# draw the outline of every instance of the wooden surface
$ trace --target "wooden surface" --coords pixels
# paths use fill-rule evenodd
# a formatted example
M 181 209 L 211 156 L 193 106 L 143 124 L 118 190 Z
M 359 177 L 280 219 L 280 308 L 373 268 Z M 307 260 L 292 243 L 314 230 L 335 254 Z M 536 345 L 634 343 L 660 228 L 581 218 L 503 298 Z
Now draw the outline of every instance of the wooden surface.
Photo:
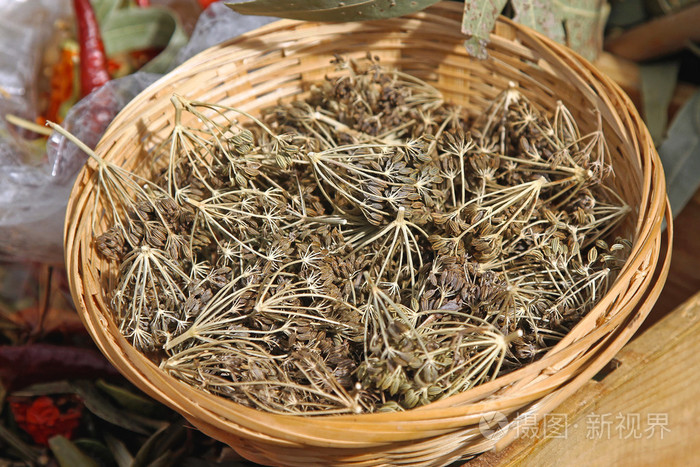
M 501 465 L 545 466 L 592 465 L 650 466 L 697 465 L 700 460 L 700 430 L 697 425 L 700 418 L 700 350 L 700 292 L 686 302 L 626 346 L 616 357 L 617 368 L 608 373 L 601 381 L 591 380 L 574 395 L 553 411 L 552 416 L 522 431 L 521 437 L 499 453 L 487 453 L 468 463 L 469 467 Z

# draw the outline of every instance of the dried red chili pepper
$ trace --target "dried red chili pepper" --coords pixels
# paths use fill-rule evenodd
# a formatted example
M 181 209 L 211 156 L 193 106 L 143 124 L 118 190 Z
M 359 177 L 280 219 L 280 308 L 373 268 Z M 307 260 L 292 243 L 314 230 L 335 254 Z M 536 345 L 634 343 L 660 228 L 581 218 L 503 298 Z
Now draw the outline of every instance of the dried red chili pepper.
M 90 0 L 74 0 L 73 3 L 77 23 L 78 37 L 80 48 L 81 93 L 82 97 L 88 94 L 93 90 L 103 85 L 110 80 L 108 69 L 108 62 L 95 13 L 90 3 Z
M 75 430 L 79 427 L 82 414 L 82 406 L 75 396 L 66 396 L 61 399 L 60 409 L 51 397 L 42 396 L 30 401 L 19 399 L 10 399 L 10 406 L 17 425 L 31 435 L 36 444 L 46 446 L 51 437 L 58 435 L 71 439 Z
M 220 0 L 198 0 L 199 3 L 202 9 L 206 9 L 207 7 L 213 3 L 214 3 Z

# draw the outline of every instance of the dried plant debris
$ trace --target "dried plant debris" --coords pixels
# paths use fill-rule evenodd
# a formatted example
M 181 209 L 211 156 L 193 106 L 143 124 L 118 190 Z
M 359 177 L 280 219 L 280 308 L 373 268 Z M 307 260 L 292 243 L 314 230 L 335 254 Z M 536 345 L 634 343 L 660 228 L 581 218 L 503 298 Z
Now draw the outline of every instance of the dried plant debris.
M 485 112 L 472 122 L 460 108 L 444 102 L 438 90 L 413 76 L 380 67 L 376 59 L 336 62 L 343 72 L 311 88 L 308 98 L 268 109 L 259 120 L 238 109 L 174 96 L 175 124 L 169 139 L 155 151 L 164 166 L 151 182 L 98 159 L 99 192 L 114 221 L 95 241 L 104 258 L 118 262 L 118 274 L 109 295 L 119 329 L 136 347 L 149 354 L 169 374 L 196 387 L 246 405 L 277 413 L 312 415 L 404 410 L 453 395 L 531 362 L 562 338 L 606 291 L 630 249 L 630 241 L 611 238 L 615 226 L 630 210 L 605 181 L 613 173 L 602 129 L 582 135 L 568 108 L 559 103 L 548 117 L 536 109 L 514 85 L 503 91 Z

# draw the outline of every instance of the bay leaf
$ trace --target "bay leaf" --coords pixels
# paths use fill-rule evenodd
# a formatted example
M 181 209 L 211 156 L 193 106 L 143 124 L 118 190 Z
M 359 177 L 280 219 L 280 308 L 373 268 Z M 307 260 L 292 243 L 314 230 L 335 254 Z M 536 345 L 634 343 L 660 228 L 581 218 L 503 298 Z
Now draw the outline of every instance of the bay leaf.
M 418 11 L 438 2 L 440 0 L 415 0 L 411 1 L 399 0 L 346 0 L 342 1 L 334 0 L 256 0 L 240 3 L 225 3 L 228 7 L 241 14 L 278 17 L 301 20 L 339 22 L 383 19 L 401 16 Z
M 107 446 L 112 454 L 112 456 L 118 467 L 131 467 L 133 463 L 133 457 L 126 446 L 122 441 L 107 433 L 104 437 Z
M 589 60 L 594 60 L 602 49 L 604 28 L 610 9 L 609 4 L 604 0 L 560 0 L 555 3 L 560 8 L 560 16 L 564 22 L 568 46 Z
M 6 449 L 11 450 L 24 461 L 30 464 L 38 463 L 40 456 L 40 451 L 25 442 L 14 432 L 8 429 L 2 424 L 0 424 L 0 444 L 4 446 Z
M 71 394 L 75 392 L 75 390 L 71 384 L 67 381 L 54 381 L 56 382 L 40 383 L 34 384 L 12 393 L 12 396 L 21 397 L 34 397 L 47 395 L 66 394 Z
M 142 71 L 157 73 L 165 73 L 181 47 L 187 43 L 187 37 L 178 18 L 168 9 L 153 7 L 147 8 L 128 8 L 112 10 L 101 25 L 101 29 L 106 53 L 110 56 L 124 52 L 152 49 L 164 49 L 143 67 Z
M 166 416 L 170 412 L 163 406 L 158 404 L 153 400 L 148 398 L 141 394 L 133 392 L 121 386 L 115 384 L 111 384 L 103 380 L 99 380 L 95 382 L 95 386 L 116 401 L 118 405 L 131 412 L 151 417 Z
M 563 25 L 555 7 L 555 3 L 548 0 L 510 0 L 515 12 L 513 20 L 519 23 L 529 27 L 545 35 L 558 42 L 565 43 L 565 33 Z
M 678 215 L 700 186 L 700 91 L 698 91 L 686 102 L 676 115 L 668 131 L 667 138 L 660 146 L 658 150 L 665 172 L 668 196 L 671 204 L 673 215 Z
M 137 420 L 127 412 L 120 409 L 115 406 L 95 388 L 93 384 L 87 381 L 77 381 L 72 383 L 75 388 L 77 394 L 82 398 L 86 408 L 92 413 L 98 417 L 112 424 L 133 432 L 146 435 L 151 431 L 144 425 L 142 420 Z
M 98 467 L 98 464 L 92 459 L 82 452 L 78 447 L 65 437 L 58 435 L 49 439 L 49 446 L 56 459 L 61 467 Z
M 105 21 L 108 16 L 119 6 L 120 0 L 91 0 L 91 4 L 97 20 L 98 25 L 102 25 Z
M 167 460 L 172 460 L 172 455 L 182 443 L 186 432 L 185 428 L 180 424 L 172 424 L 164 427 L 156 432 L 147 440 L 143 444 L 134 457 L 132 467 L 150 467 L 154 465 L 159 465 L 168 464 Z
M 659 62 L 640 64 L 641 92 L 645 122 L 655 143 L 660 143 L 664 136 L 668 121 L 668 110 L 676 86 L 680 64 L 680 60 L 667 60 Z
M 150 8 L 126 8 L 113 11 L 100 26 L 107 55 L 111 56 L 125 51 L 142 50 L 150 48 L 164 48 L 170 40 L 175 28 L 175 21 L 172 15 L 165 10 Z
M 110 450 L 101 442 L 95 439 L 89 438 L 82 438 L 73 440 L 72 443 L 85 454 L 100 464 L 105 466 L 114 464 L 114 459 Z
M 465 0 L 464 10 L 462 20 L 462 32 L 470 36 L 465 42 L 465 46 L 468 52 L 472 55 L 479 58 L 485 58 L 486 54 L 486 45 L 489 39 L 489 35 L 498 17 L 506 4 L 508 0 Z

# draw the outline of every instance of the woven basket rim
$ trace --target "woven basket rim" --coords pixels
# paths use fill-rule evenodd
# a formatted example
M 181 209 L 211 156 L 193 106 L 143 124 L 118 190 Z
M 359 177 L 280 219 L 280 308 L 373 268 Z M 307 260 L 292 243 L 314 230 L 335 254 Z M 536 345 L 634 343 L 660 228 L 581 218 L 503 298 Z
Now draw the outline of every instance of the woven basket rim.
M 83 320 L 100 349 L 120 371 L 156 398 L 177 409 L 202 429 L 216 437 L 224 430 L 237 427 L 232 439 L 248 438 L 272 445 L 293 447 L 314 446 L 359 447 L 391 445 L 396 429 L 403 430 L 403 440 L 425 439 L 453 432 L 466 425 L 471 425 L 487 412 L 519 410 L 536 402 L 542 405 L 561 401 L 561 397 L 551 397 L 542 402 L 550 394 L 560 395 L 573 388 L 569 381 L 589 374 L 591 370 L 584 358 L 593 341 L 602 341 L 597 348 L 600 353 L 615 353 L 637 328 L 658 294 L 668 271 L 669 254 L 659 263 L 661 227 L 667 203 L 664 178 L 656 152 L 648 133 L 630 100 L 615 83 L 575 53 L 534 32 L 501 17 L 498 28 L 528 39 L 530 46 L 515 43 L 514 48 L 530 50 L 533 56 L 568 65 L 565 77 L 575 83 L 590 81 L 585 87 L 605 105 L 600 111 L 609 113 L 608 118 L 619 126 L 618 131 L 629 136 L 629 144 L 637 149 L 637 157 L 642 157 L 640 213 L 635 229 L 636 239 L 630 256 L 611 289 L 585 319 L 587 324 L 603 319 L 594 331 L 579 335 L 576 330 L 584 327 L 580 322 L 561 343 L 531 364 L 457 395 L 403 412 L 350 415 L 324 415 L 304 416 L 267 413 L 200 391 L 167 375 L 129 345 L 122 336 L 111 334 L 115 327 L 104 316 L 92 315 L 88 308 L 99 308 L 99 289 L 95 287 L 95 271 L 86 271 L 82 263 L 90 254 L 90 244 L 80 234 L 80 223 L 85 215 L 82 211 L 91 195 L 84 189 L 90 180 L 91 163 L 79 175 L 71 195 L 65 229 L 66 260 L 73 295 Z M 281 20 L 208 49 L 192 58 L 172 72 L 151 85 L 119 114 L 96 150 L 109 155 L 114 138 L 130 125 L 126 117 L 137 113 L 144 104 L 141 96 L 156 96 L 163 88 L 187 75 L 213 55 L 249 43 L 271 41 L 299 30 L 304 34 L 329 25 Z M 461 10 L 458 4 L 443 4 L 391 23 L 434 19 L 436 23 L 454 24 L 441 15 L 455 15 Z M 574 374 L 559 375 L 561 381 L 546 373 L 563 360 L 574 369 Z M 331 433 L 347 432 L 349 426 L 364 436 L 349 434 L 330 443 Z M 345 26 L 348 33 L 378 26 L 359 23 Z M 645 299 L 640 310 L 635 310 L 640 301 L 628 302 L 644 292 L 653 296 Z M 253 57 L 261 51 L 238 48 L 241 55 Z M 177 401 L 173 392 L 178 390 L 192 399 L 186 405 L 182 396 Z M 491 39 L 497 44 L 514 40 L 494 34 Z M 668 225 L 667 236 L 672 234 L 672 222 L 666 210 Z M 657 269 L 659 276 L 644 273 Z M 328 432 L 313 435 L 320 427 Z M 201 419 L 203 412 L 210 414 L 206 420 Z

